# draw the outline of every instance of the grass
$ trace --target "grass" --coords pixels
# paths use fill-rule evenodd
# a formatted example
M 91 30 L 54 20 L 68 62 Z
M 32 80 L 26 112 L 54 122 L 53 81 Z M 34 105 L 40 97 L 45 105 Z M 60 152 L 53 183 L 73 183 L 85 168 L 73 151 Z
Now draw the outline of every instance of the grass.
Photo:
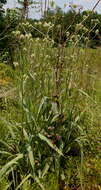
M 1 109 L 0 114 L 0 166 L 0 188 L 8 189 L 35 190 L 39 189 L 46 190 L 65 189 L 70 190 L 74 188 L 87 189 L 96 188 L 100 190 L 101 186 L 100 171 L 101 167 L 100 160 L 100 150 L 101 146 L 100 135 L 100 124 L 101 120 L 100 115 L 100 93 L 101 89 L 100 84 L 100 59 L 101 61 L 100 49 L 85 49 L 77 47 L 74 52 L 73 47 L 63 48 L 64 49 L 54 47 L 50 41 L 37 39 L 27 39 L 22 48 L 15 51 L 14 60 L 14 70 L 4 64 L 0 64 L 3 69 L 3 73 L 1 73 L 0 106 Z

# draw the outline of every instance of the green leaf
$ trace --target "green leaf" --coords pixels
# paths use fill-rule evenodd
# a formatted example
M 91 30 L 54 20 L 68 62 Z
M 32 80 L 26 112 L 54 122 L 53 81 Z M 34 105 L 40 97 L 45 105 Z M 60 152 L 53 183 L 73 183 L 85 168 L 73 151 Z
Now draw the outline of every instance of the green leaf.
M 40 115 L 43 110 L 43 106 L 44 108 L 45 104 L 46 106 L 49 100 L 50 99 L 46 96 L 43 98 L 42 98 L 38 111 L 37 115 L 37 119 L 38 119 Z
M 86 92 L 81 89 L 78 90 L 78 91 L 89 99 L 93 101 L 95 103 L 96 103 Z
M 31 166 L 32 166 L 33 171 L 34 173 L 34 167 L 35 165 L 33 153 L 31 146 L 29 145 L 27 148 L 29 158 Z
M 50 167 L 50 164 L 48 163 L 47 162 L 43 170 L 42 174 L 42 178 L 46 175 Z
M 36 177 L 38 176 L 34 177 L 30 174 L 28 175 L 27 175 L 17 187 L 15 190 L 18 190 L 30 177 L 33 178 L 40 187 L 42 190 L 46 190 L 45 189 L 43 185 L 40 181 L 38 177 Z
M 35 177 L 35 180 L 38 184 L 42 190 L 46 190 L 45 189 L 43 185 L 40 181 L 38 177 Z
M 39 133 L 39 135 L 38 135 L 40 139 L 46 142 L 50 147 L 56 151 L 59 155 L 64 156 L 63 154 L 57 146 L 52 144 L 52 141 L 48 139 L 48 138 L 43 135 Z
M 0 151 L 0 154 L 5 154 L 11 156 L 12 156 L 12 154 L 8 152 L 4 151 Z
M 30 143 L 29 137 L 25 129 L 23 127 L 23 132 L 25 139 L 28 143 L 27 144 L 27 149 L 30 162 L 31 165 L 34 172 L 34 168 L 35 162 L 34 161 L 33 152 L 31 147 L 29 143 Z
M 27 133 L 25 129 L 23 127 L 23 132 L 25 139 L 25 140 L 29 142 L 29 138 Z
M 28 119 L 30 114 L 30 121 L 33 121 L 36 128 L 37 130 L 38 126 L 34 117 L 32 114 L 33 113 L 29 111 L 31 110 L 29 110 L 25 101 L 23 101 L 23 108 L 26 113 Z M 29 122 L 29 121 L 28 120 L 28 122 Z
M 31 176 L 31 174 L 30 174 L 26 176 L 17 187 L 15 190 L 17 190 L 28 180 Z
M 6 165 L 4 165 L 0 171 L 0 179 L 12 165 L 16 164 L 16 163 L 18 160 L 23 158 L 23 154 L 18 154 L 17 157 L 8 162 Z

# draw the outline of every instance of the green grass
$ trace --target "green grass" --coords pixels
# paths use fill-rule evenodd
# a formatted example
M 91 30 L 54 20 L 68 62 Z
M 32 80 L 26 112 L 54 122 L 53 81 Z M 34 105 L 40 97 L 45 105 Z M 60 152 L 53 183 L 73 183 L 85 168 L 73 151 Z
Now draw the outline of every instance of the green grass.
M 36 190 L 41 188 L 43 190 L 52 190 L 59 189 L 60 185 L 65 189 L 71 189 L 74 187 L 84 189 L 89 189 L 96 186 L 100 189 L 101 187 L 100 171 L 101 167 L 100 160 L 101 147 L 100 134 L 100 122 L 101 124 L 100 110 L 101 106 L 100 99 L 101 88 L 100 83 L 100 71 L 99 69 L 101 66 L 100 62 L 101 58 L 100 49 L 95 50 L 91 49 L 76 48 L 75 50 L 71 47 L 61 49 L 61 48 L 52 47 L 51 41 L 45 41 L 32 39 L 25 43 L 23 48 L 19 51 L 16 50 L 14 57 L 15 69 L 11 71 L 11 67 L 10 69 L 4 65 L 4 71 L 1 78 L 1 87 L 0 92 L 1 96 L 0 101 L 0 108 L 1 106 L 0 116 L 0 189 L 6 189 L 12 185 L 15 190 L 19 189 L 23 190 Z

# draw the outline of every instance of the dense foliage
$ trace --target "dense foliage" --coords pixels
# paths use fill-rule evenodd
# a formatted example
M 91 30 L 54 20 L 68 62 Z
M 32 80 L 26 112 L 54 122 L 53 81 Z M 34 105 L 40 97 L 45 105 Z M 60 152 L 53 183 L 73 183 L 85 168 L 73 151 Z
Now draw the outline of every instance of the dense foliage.
M 39 37 L 43 38 L 47 31 L 47 33 L 48 37 L 52 39 L 57 43 L 61 43 L 62 45 L 65 41 L 67 45 L 68 46 L 71 42 L 71 35 L 73 39 L 74 37 L 74 33 L 77 38 L 79 38 L 79 45 L 82 46 L 86 46 L 94 48 L 100 46 L 101 42 L 101 15 L 96 12 L 90 12 L 86 11 L 82 12 L 76 12 L 75 10 L 71 10 L 65 13 L 59 8 L 57 7 L 55 11 L 50 9 L 48 10 L 47 15 L 48 16 L 43 16 L 40 20 L 36 20 L 28 19 L 29 24 L 33 25 L 32 26 L 32 30 L 30 31 L 34 39 L 35 38 Z M 1 35 L 0 44 L 0 50 L 2 55 L 2 51 L 6 53 L 5 54 L 9 56 L 8 60 L 11 59 L 12 61 L 12 56 L 15 45 L 14 38 L 12 38 L 11 31 L 16 31 L 19 26 L 18 26 L 22 19 L 22 10 L 24 9 L 17 9 L 7 10 L 7 14 L 5 16 L 3 13 L 3 8 L 0 12 L 1 13 L 0 24 L 0 37 Z M 87 42 L 87 39 L 89 35 L 89 42 Z M 79 24 L 83 21 L 81 20 L 84 20 L 82 24 Z M 24 33 L 25 31 L 21 32 Z
M 1 34 L 3 31 L 5 27 L 4 22 L 5 21 L 4 14 L 3 4 L 7 3 L 6 2 L 5 0 L 0 0 L 0 37 L 1 35 Z
M 89 47 L 95 47 L 100 46 L 101 42 L 100 43 L 101 27 L 101 15 L 96 12 L 87 11 L 79 12 L 74 11 L 76 10 L 71 10 L 65 13 L 58 7 L 57 7 L 55 11 L 50 9 L 48 10 L 47 15 L 48 16 L 45 16 L 39 20 L 37 21 L 31 20 L 32 25 L 36 26 L 44 33 L 45 33 L 48 27 L 48 25 L 49 23 L 50 25 L 50 31 L 49 29 L 48 34 L 52 39 L 53 37 L 56 42 L 64 43 L 64 41 L 66 41 L 69 36 L 74 35 L 74 33 L 81 36 L 83 35 L 82 39 L 81 37 L 80 45 L 86 44 L 85 43 L 85 37 L 88 37 L 89 35 L 90 44 L 89 42 Z M 33 37 L 43 37 L 43 35 L 39 33 L 40 32 L 34 30 L 32 34 L 33 34 Z M 48 24 L 46 24 L 46 28 L 45 25 L 45 23 L 48 23 Z M 61 34 L 61 40 L 60 37 L 60 32 Z M 83 20 L 83 24 L 82 22 Z

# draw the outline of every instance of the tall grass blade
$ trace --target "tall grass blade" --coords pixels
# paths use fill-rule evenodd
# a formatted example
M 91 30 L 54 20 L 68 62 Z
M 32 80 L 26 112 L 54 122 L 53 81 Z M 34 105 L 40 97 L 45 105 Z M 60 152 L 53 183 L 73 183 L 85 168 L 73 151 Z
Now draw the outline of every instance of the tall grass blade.
M 34 172 L 34 167 L 35 165 L 33 153 L 31 146 L 29 145 L 27 148 L 29 158 L 31 166 L 33 170 L 33 174 Z
M 41 112 L 43 108 L 43 107 L 47 101 L 48 99 L 48 97 L 43 97 L 45 98 L 42 98 L 38 111 L 37 115 L 37 119 L 38 119 Z
M 26 113 L 28 118 L 29 118 L 29 114 L 30 116 L 30 117 L 34 123 L 36 130 L 38 127 L 38 126 L 34 117 L 27 107 L 27 106 L 24 100 L 23 101 L 23 108 Z M 29 121 L 28 120 L 28 122 L 29 122 Z
M 3 177 L 3 176 L 6 172 L 12 165 L 17 164 L 17 161 L 23 158 L 23 154 L 18 154 L 18 156 L 10 161 L 6 164 L 4 165 L 0 171 L 0 178 Z
M 87 92 L 86 92 L 81 89 L 79 89 L 79 92 L 85 96 L 89 99 L 93 101 L 95 104 L 96 102 L 91 98 L 92 97 L 88 95 Z
M 29 143 L 30 143 L 28 134 L 27 133 L 25 129 L 23 127 L 23 132 L 25 139 L 28 143 L 27 144 L 27 149 L 30 162 L 31 166 L 33 170 L 34 173 L 34 168 L 35 162 L 34 161 L 33 152 L 31 147 Z
M 9 152 L 5 151 L 0 151 L 0 155 L 1 154 L 5 155 L 3 154 L 11 156 L 13 155 Z
M 42 177 L 43 178 L 47 173 L 50 167 L 49 163 L 46 163 L 46 164 L 43 170 L 41 178 Z
M 23 127 L 23 133 L 26 141 L 29 141 L 29 138 L 27 133 L 25 129 Z
M 56 151 L 59 155 L 64 156 L 63 154 L 57 146 L 52 144 L 51 140 L 50 140 L 46 137 L 43 135 L 39 133 L 39 138 L 47 143 L 50 147 Z
M 20 189 L 23 184 L 31 177 L 31 174 L 30 174 L 26 176 L 17 187 L 15 190 L 16 190 Z
M 38 177 L 35 177 L 35 180 L 42 190 L 46 190 L 45 189 L 43 185 L 40 181 Z

